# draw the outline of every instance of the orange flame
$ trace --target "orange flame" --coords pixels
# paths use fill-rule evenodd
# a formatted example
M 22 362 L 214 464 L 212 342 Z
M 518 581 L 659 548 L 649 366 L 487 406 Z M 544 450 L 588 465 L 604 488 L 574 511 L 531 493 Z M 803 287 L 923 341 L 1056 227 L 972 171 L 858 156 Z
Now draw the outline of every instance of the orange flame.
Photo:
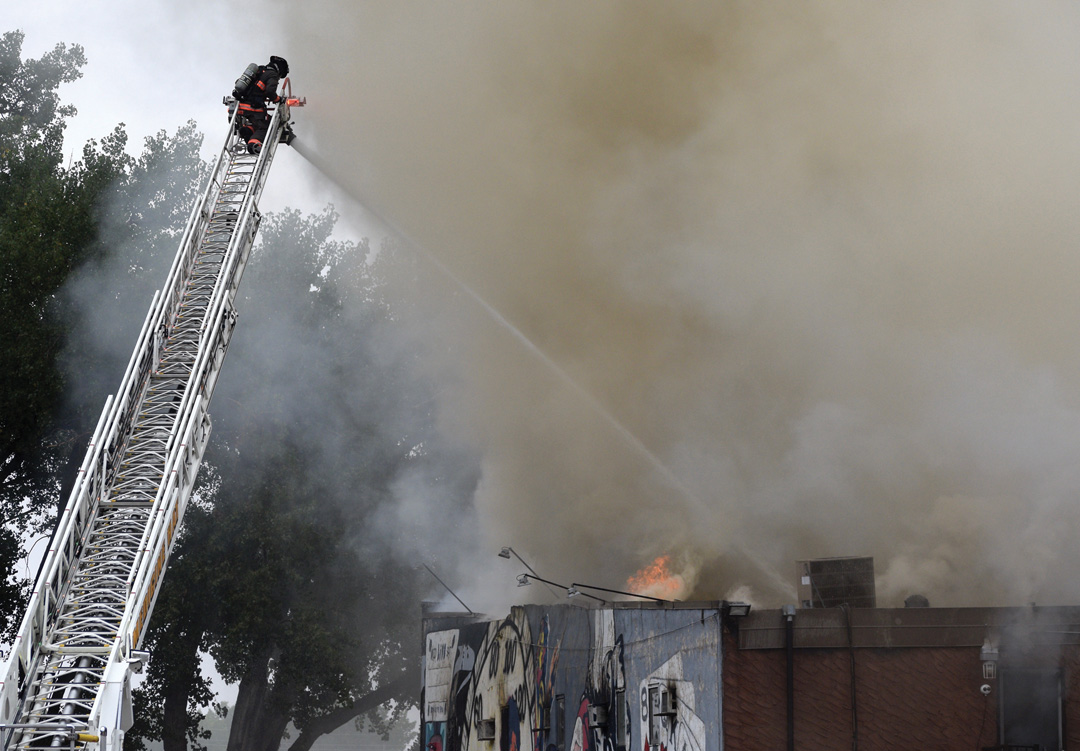
M 652 563 L 648 564 L 627 580 L 627 590 L 633 592 L 644 595 L 669 599 L 679 596 L 686 585 L 683 577 L 670 571 L 670 555 L 664 554 L 657 557 Z

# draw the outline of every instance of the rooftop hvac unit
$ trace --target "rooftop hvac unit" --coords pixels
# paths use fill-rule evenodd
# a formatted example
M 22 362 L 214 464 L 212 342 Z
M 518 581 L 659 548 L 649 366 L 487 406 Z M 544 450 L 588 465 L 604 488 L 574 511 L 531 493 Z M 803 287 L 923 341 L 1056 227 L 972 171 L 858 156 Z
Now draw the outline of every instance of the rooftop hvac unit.
M 798 561 L 797 565 L 799 578 L 798 595 L 802 608 L 826 608 L 844 605 L 854 608 L 876 608 L 876 596 L 873 557 L 847 557 Z

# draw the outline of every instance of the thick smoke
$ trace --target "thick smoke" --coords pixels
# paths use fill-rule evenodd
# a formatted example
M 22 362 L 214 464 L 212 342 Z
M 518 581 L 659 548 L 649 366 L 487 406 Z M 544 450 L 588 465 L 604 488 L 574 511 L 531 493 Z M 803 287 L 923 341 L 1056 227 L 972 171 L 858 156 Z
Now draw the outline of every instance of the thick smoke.
M 483 450 L 483 475 L 476 501 L 490 550 L 481 551 L 487 570 L 499 545 L 511 544 L 549 577 L 615 586 L 662 552 L 695 581 L 692 595 L 713 598 L 746 584 L 764 604 L 792 599 L 774 575 L 793 583 L 796 558 L 873 554 L 882 605 L 919 591 L 939 605 L 1075 602 L 1080 593 L 1065 572 L 1079 565 L 1080 481 L 1079 213 L 1074 209 L 1080 172 L 1080 10 L 1071 4 L 986 2 L 664 3 L 629 0 L 528 3 L 313 2 L 288 18 L 294 83 L 310 100 L 298 126 L 355 192 L 397 222 L 542 349 L 669 468 L 683 487 L 674 486 L 558 378 L 460 294 L 431 307 L 431 331 L 444 339 L 444 427 Z

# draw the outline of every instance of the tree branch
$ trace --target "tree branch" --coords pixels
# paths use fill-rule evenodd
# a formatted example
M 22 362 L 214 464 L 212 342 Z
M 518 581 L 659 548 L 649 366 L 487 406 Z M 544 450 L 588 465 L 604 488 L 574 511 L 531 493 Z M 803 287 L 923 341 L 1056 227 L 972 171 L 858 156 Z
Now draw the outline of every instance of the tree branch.
M 394 698 L 402 692 L 415 687 L 416 677 L 414 671 L 408 671 L 389 683 L 383 685 L 358 699 L 350 706 L 335 710 L 314 720 L 308 724 L 289 748 L 289 751 L 309 751 L 317 738 L 333 731 L 350 720 Z

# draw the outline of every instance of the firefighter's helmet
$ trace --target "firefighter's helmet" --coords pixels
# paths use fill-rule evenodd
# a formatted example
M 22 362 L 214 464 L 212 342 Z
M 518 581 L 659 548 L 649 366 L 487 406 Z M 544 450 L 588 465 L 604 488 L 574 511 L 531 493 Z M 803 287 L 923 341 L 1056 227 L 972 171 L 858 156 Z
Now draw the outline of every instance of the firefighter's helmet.
M 287 61 L 283 58 L 276 56 L 271 56 L 269 64 L 275 68 L 281 76 L 287 76 L 289 72 L 289 67 Z

